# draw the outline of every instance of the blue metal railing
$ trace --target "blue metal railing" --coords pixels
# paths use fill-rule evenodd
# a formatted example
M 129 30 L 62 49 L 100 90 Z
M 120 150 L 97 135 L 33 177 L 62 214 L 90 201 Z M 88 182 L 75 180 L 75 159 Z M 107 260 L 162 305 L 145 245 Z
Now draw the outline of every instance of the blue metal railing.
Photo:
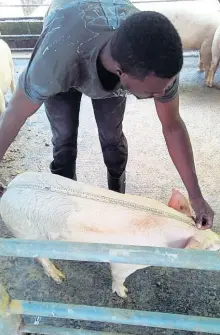
M 220 334 L 220 319 L 215 318 L 176 314 L 124 309 L 89 306 L 56 303 L 52 302 L 39 302 L 35 301 L 11 300 L 1 285 L 0 288 L 0 332 L 5 335 L 18 334 L 14 331 L 20 326 L 20 332 L 25 333 L 30 332 L 50 335 L 69 335 L 73 334 L 78 335 L 127 335 L 122 334 L 99 332 L 87 330 L 69 329 L 43 325 L 23 325 L 21 315 L 27 315 L 68 319 L 73 319 L 89 321 L 94 321 L 137 326 L 152 327 L 181 330 L 195 331 L 206 333 Z M 9 256 L 33 258 L 39 257 L 55 259 L 84 261 L 101 262 L 111 262 L 133 264 L 144 264 L 156 266 L 196 269 L 220 271 L 220 256 L 219 252 L 208 251 L 204 250 L 191 250 L 168 248 L 144 247 L 101 244 L 74 243 L 62 241 L 38 241 L 0 238 L 0 256 Z

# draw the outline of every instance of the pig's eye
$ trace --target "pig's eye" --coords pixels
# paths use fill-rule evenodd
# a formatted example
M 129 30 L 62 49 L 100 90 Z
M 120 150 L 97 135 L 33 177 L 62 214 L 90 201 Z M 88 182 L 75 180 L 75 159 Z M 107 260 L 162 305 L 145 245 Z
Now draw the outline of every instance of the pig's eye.
M 180 206 L 180 210 L 183 210 L 185 208 L 182 206 Z

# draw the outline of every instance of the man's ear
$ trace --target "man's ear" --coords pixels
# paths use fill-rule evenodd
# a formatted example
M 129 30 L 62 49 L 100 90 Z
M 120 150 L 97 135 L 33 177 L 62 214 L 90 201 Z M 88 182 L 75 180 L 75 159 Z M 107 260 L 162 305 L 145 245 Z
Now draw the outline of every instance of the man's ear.
M 124 73 L 120 66 L 117 62 L 114 62 L 114 65 L 115 71 L 119 78 L 124 75 Z
M 190 217 L 192 216 L 192 212 L 189 201 L 187 199 L 178 189 L 174 188 L 173 187 L 171 196 L 168 202 L 168 206 Z
M 122 76 L 122 72 L 121 69 L 117 68 L 116 70 L 116 74 L 120 77 Z

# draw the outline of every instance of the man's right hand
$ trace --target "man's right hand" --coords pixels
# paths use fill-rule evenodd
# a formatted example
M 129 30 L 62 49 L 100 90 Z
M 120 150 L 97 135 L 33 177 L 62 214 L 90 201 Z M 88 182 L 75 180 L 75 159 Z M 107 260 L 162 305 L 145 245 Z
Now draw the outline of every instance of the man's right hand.
M 13 141 L 16 137 L 21 128 L 27 119 L 29 117 L 35 113 L 39 108 L 42 104 L 37 104 L 28 99 L 23 92 L 19 89 L 17 89 L 8 104 L 7 108 L 3 113 L 0 120 L 0 162 L 4 155 Z

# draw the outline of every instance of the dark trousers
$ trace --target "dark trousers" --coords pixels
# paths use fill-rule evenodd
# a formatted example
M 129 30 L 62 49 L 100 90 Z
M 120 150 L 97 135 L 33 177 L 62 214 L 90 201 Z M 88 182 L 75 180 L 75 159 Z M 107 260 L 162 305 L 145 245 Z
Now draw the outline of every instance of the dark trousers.
M 53 172 L 72 179 L 75 172 L 77 153 L 77 140 L 79 121 L 79 113 L 82 93 L 74 89 L 70 89 L 70 91 L 58 94 L 50 98 L 45 102 L 46 112 L 52 131 L 53 157 L 53 161 L 51 164 L 51 169 Z M 107 168 L 109 174 L 118 179 L 125 170 L 127 162 L 128 152 L 127 141 L 123 133 L 122 126 L 126 103 L 126 97 L 114 97 L 107 99 L 92 99 L 92 103 L 96 122 L 97 123 L 99 138 L 102 150 L 104 162 Z

